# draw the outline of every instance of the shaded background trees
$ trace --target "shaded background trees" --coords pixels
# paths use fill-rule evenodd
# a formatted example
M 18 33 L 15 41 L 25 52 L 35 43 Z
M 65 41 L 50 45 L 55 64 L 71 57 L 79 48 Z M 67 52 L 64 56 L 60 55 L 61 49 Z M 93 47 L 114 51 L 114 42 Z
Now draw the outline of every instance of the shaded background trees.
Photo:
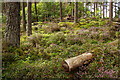
M 7 4 L 5 3 L 2 4 L 2 6 L 4 10 L 2 11 L 3 15 L 3 19 L 7 16 L 7 25 L 5 37 L 6 37 L 6 42 L 14 42 L 17 45 L 19 45 L 19 36 L 20 32 L 19 28 L 21 19 L 22 19 L 23 25 L 23 31 L 26 31 L 26 19 L 27 21 L 27 33 L 29 37 L 32 33 L 32 24 L 30 23 L 37 22 L 51 21 L 58 20 L 55 22 L 59 21 L 63 21 L 64 18 L 69 15 L 73 17 L 74 15 L 74 23 L 77 23 L 81 17 L 93 17 L 93 16 L 97 17 L 101 17 L 101 11 L 103 11 L 103 19 L 105 16 L 105 12 L 104 10 L 106 6 L 106 16 L 108 13 L 107 5 L 110 9 L 109 10 L 109 20 L 112 21 L 113 17 L 113 7 L 115 7 L 115 16 L 118 17 L 118 10 L 116 9 L 117 5 L 115 2 L 115 6 L 113 6 L 113 2 L 110 2 L 109 5 L 108 4 L 107 2 L 103 2 L 103 10 L 101 10 L 101 3 L 93 2 L 95 3 L 85 2 L 85 4 L 82 2 L 68 2 L 64 4 L 64 2 L 46 2 L 48 3 L 42 2 L 34 2 L 34 4 L 31 3 L 31 2 L 27 4 L 27 6 L 26 7 L 26 3 L 22 3 L 22 7 L 21 10 L 19 5 L 19 7 L 17 6 L 16 5 L 11 7 L 9 6 L 12 4 L 14 5 L 13 3 Z M 16 37 L 18 37 L 18 41 L 15 37 L 16 41 L 12 41 L 12 39 L 14 36 L 15 35 L 17 35 Z M 15 12 L 13 11 L 15 9 L 12 7 L 17 7 L 16 11 Z M 19 16 L 19 11 L 21 11 L 21 18 Z M 13 27 L 17 28 L 16 31 L 14 32 L 14 29 Z M 90 7 L 93 3 L 93 9 Z M 12 8 L 14 9 L 12 11 L 8 10 L 10 9 Z M 18 32 L 18 33 L 15 32 L 17 31 L 18 29 Z M 11 35 L 13 35 L 13 36 L 11 38 Z M 13 32 L 16 33 L 16 34 L 13 34 L 14 33 Z M 13 15 L 14 13 L 16 15 Z M 7 15 L 6 13 L 7 10 Z M 13 16 L 12 18 L 10 17 Z M 12 21 L 14 22 L 9 22 Z M 12 23 L 15 22 L 17 23 Z M 100 6 L 100 10 L 99 8 Z M 12 15 L 10 15 L 11 13 Z M 13 31 L 12 33 L 12 29 Z

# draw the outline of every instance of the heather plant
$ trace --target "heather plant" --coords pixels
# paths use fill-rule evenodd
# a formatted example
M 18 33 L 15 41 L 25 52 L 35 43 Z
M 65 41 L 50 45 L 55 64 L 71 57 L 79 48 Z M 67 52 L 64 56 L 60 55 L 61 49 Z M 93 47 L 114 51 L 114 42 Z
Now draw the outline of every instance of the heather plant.
M 73 56 L 81 54 L 80 53 L 80 46 L 76 44 L 72 45 L 64 50 L 64 56 L 73 57 Z M 68 56 L 68 55 L 69 55 L 70 56 Z
M 96 79 L 97 78 L 101 77 L 102 78 L 107 78 L 105 77 L 110 78 L 117 78 L 116 74 L 117 76 L 118 72 L 118 69 L 116 72 L 112 69 L 104 69 L 104 65 L 103 67 L 97 68 L 96 69 L 98 70 L 98 74 L 95 74 Z
M 46 25 L 42 26 L 42 28 L 45 32 L 46 33 L 50 33 L 60 31 L 60 26 L 59 26 L 55 23 L 49 23 Z
M 58 32 L 54 34 L 55 35 L 50 36 L 48 40 L 49 40 L 48 43 L 49 44 L 54 43 L 55 44 L 59 44 L 65 41 L 65 37 L 63 32 Z
M 37 43 L 38 45 L 42 39 L 42 35 L 40 34 L 34 34 L 28 37 L 28 41 L 30 41 L 33 45 L 35 48 Z
M 84 18 L 79 20 L 77 24 L 74 25 L 73 22 L 64 22 L 54 23 L 46 21 L 43 22 L 33 23 L 34 26 L 32 26 L 33 30 L 32 35 L 28 37 L 29 36 L 26 36 L 25 32 L 21 32 L 20 48 L 14 48 L 10 46 L 9 47 L 5 47 L 4 41 L 6 41 L 3 39 L 3 52 L 2 56 L 3 62 L 2 64 L 3 68 L 3 76 L 2 74 L 3 79 L 23 79 L 27 80 L 32 79 L 44 79 L 51 78 L 49 79 L 56 78 L 66 78 L 64 79 L 71 77 L 76 80 L 76 79 L 85 78 L 117 78 L 118 70 L 119 66 L 118 53 L 119 55 L 118 48 L 118 44 L 119 32 L 116 30 L 120 30 L 118 28 L 113 25 L 108 25 L 108 20 L 104 19 L 105 20 L 94 18 Z M 81 66 L 77 68 L 69 73 L 64 72 L 62 68 L 61 64 L 64 60 L 87 52 L 93 53 L 93 57 L 89 64 Z M 38 29 L 37 31 L 35 28 L 36 26 Z M 3 34 L 4 32 L 5 31 L 3 27 Z
M 53 43 L 51 44 L 50 45 L 50 46 L 45 49 L 44 50 L 45 53 L 58 53 L 63 51 L 65 49 L 63 47 Z
M 65 42 L 69 45 L 74 45 L 75 44 L 82 45 L 81 35 L 80 37 L 80 35 L 68 34 L 65 39 Z

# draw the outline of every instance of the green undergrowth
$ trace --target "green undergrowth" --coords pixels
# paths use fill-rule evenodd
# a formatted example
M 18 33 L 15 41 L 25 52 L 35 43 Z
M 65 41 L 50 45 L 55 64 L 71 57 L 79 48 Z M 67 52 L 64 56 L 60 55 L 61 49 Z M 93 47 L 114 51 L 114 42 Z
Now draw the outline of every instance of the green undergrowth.
M 32 79 L 53 78 L 69 78 L 70 74 L 65 72 L 64 71 L 61 65 L 63 61 L 64 60 L 81 54 L 87 52 L 91 52 L 93 55 L 93 59 L 91 63 L 86 67 L 87 71 L 85 73 L 83 70 L 82 75 L 84 75 L 80 78 L 116 78 L 118 73 L 118 62 L 119 64 L 118 57 L 118 52 L 117 48 L 118 44 L 118 32 L 116 32 L 116 29 L 114 25 L 109 25 L 107 24 L 108 20 L 103 20 L 101 19 L 97 21 L 92 21 L 84 19 L 81 19 L 77 26 L 76 24 L 75 26 L 72 22 L 61 22 L 57 24 L 55 23 L 40 23 L 36 25 L 33 25 L 33 33 L 32 35 L 28 37 L 25 33 L 21 32 L 20 48 L 7 47 L 3 44 L 3 52 L 2 56 L 3 62 L 3 76 L 2 74 L 3 79 L 16 79 L 20 80 L 22 79 L 27 80 Z M 91 21 L 88 24 L 87 21 Z

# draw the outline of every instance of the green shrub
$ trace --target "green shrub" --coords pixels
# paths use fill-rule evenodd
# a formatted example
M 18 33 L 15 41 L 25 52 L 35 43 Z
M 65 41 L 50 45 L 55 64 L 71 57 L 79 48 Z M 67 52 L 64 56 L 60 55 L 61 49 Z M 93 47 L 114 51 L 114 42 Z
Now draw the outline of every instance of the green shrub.
M 48 44 L 53 44 L 51 43 L 58 44 L 59 44 L 65 41 L 65 38 L 64 33 L 60 32 L 56 32 L 58 33 L 55 33 L 55 35 L 50 36 L 48 40 Z
M 58 53 L 63 51 L 64 49 L 64 47 L 57 45 L 53 43 L 51 44 L 50 45 L 50 46 L 45 49 L 44 52 L 47 53 Z
M 16 54 L 10 53 L 3 53 L 2 56 L 2 60 L 4 64 L 5 66 L 5 64 L 14 62 L 16 59 Z
M 45 32 L 46 33 L 50 33 L 58 31 L 60 31 L 60 26 L 59 26 L 55 23 L 50 23 L 47 25 L 42 26 L 42 28 Z
M 41 41 L 43 36 L 41 35 L 43 34 L 34 34 L 28 37 L 28 41 L 30 41 L 35 48 L 36 46 L 36 44 L 40 44 Z
M 3 20 L 0 22 L 6 23 L 7 18 L 5 14 L 2 18 L 2 15 L 0 20 Z
M 99 37 L 101 41 L 102 39 L 102 42 L 109 42 L 107 41 L 112 40 L 111 36 L 107 33 L 103 33 L 99 35 L 101 36 Z
M 82 45 L 82 40 L 80 35 L 78 34 L 76 35 L 72 34 L 68 34 L 65 39 L 65 41 L 68 45 L 79 44 L 77 45 Z
M 90 38 L 93 39 L 98 40 L 100 35 L 99 32 L 94 32 L 92 31 L 89 35 Z
M 68 57 L 72 57 L 80 54 L 80 46 L 76 44 L 72 45 L 69 47 L 63 50 L 65 51 L 63 52 L 64 54 L 63 55 Z
M 73 27 L 71 26 L 75 23 L 71 22 L 59 22 L 58 25 L 62 27 L 67 27 L 65 28 Z
M 67 78 L 68 74 L 66 73 L 64 73 L 64 71 L 60 69 L 61 65 L 62 59 L 58 57 L 58 58 L 59 59 L 55 60 L 56 58 L 50 61 L 41 59 L 35 62 L 36 63 L 31 63 L 27 62 L 29 61 L 29 59 L 25 61 L 21 60 L 16 62 L 16 63 L 10 65 L 8 66 L 10 67 L 5 70 L 3 70 L 3 77 L 1 78 L 6 79 L 22 79 L 26 80 L 33 79 L 37 79 L 52 78 Z

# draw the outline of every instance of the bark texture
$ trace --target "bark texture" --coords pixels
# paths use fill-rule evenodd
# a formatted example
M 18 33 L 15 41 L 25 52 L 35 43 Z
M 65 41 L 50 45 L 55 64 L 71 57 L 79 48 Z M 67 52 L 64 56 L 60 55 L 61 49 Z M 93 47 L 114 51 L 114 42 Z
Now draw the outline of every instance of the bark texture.
M 60 21 L 62 21 L 62 4 L 61 0 L 60 1 L 59 3 L 60 7 Z
M 22 5 L 22 13 L 23 25 L 23 31 L 26 31 L 26 26 L 25 13 L 25 2 L 23 2 Z
M 14 47 L 19 47 L 20 45 L 20 3 L 18 2 L 11 2 L 7 3 L 7 21 L 6 25 L 5 38 L 5 42 L 10 45 Z
M 27 34 L 28 36 L 32 35 L 32 31 L 31 20 L 31 2 L 27 2 Z
M 113 4 L 112 0 L 110 0 L 109 7 L 109 21 L 111 22 L 113 18 Z
M 36 18 L 36 22 L 38 22 L 37 10 L 36 1 L 35 4 L 35 10 Z
M 120 1 L 118 4 L 119 14 L 118 13 L 119 23 L 120 21 Z
M 92 58 L 92 54 L 90 53 L 85 53 L 83 54 L 72 58 L 66 59 L 68 60 L 63 61 L 62 65 L 65 71 L 68 72 L 69 72 L 80 66 L 84 65 L 82 64 L 87 64 L 86 61 L 91 59 Z
M 75 0 L 75 5 L 74 18 L 74 23 L 76 24 L 78 21 L 78 4 L 77 0 Z
M 103 19 L 104 17 L 104 1 L 103 3 Z
M 87 9 L 88 5 L 87 7 L 87 1 L 85 5 L 86 9 L 86 18 L 88 16 L 87 13 Z
M 115 3 L 115 18 L 116 16 L 116 4 L 118 3 Z
M 94 3 L 94 17 L 95 15 L 95 1 Z
M 107 16 L 107 1 L 106 3 L 106 18 Z
M 95 1 L 96 5 L 96 13 L 97 11 L 98 9 L 97 1 L 96 3 Z M 96 16 L 99 14 L 97 13 L 96 14 Z

